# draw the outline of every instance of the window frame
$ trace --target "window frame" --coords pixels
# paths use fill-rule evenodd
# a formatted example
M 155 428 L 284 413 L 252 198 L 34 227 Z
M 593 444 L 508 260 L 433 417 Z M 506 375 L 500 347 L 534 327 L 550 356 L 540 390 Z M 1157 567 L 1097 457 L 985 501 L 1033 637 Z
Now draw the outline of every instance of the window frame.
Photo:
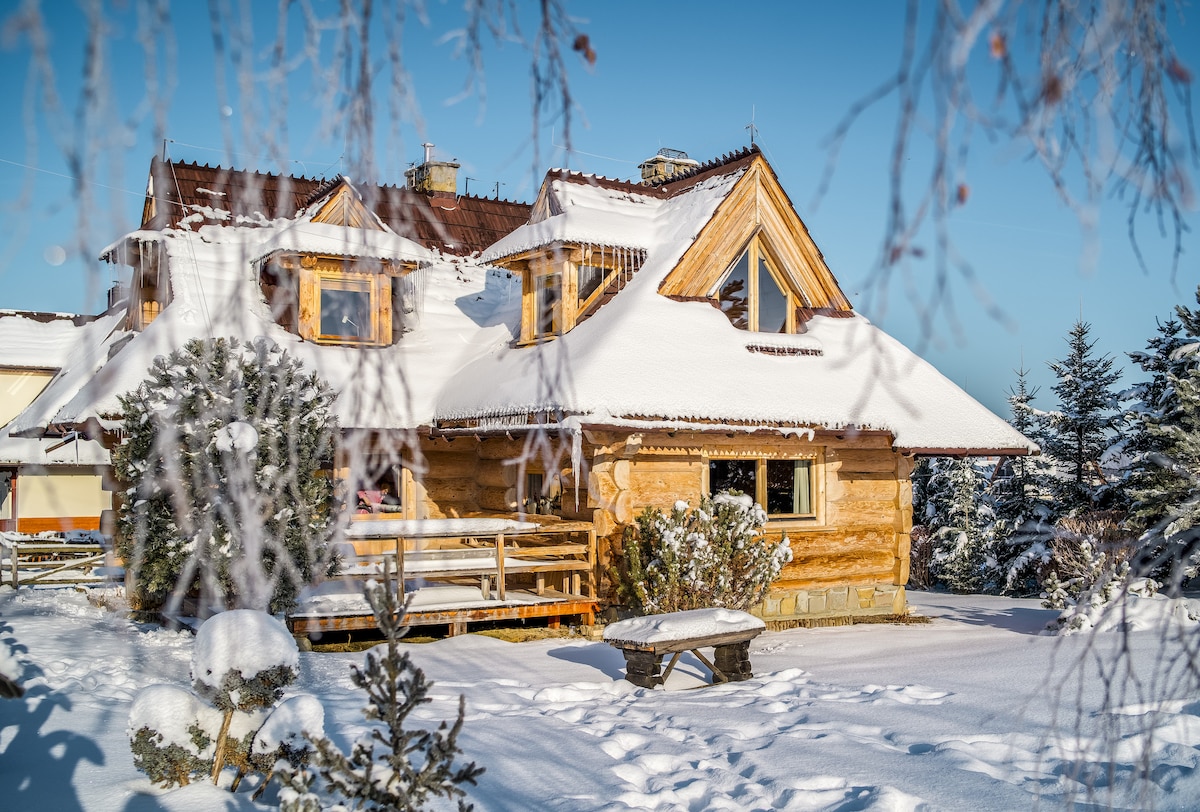
M 382 289 L 381 275 L 357 272 L 343 272 L 321 269 L 317 269 L 314 276 L 316 306 L 314 315 L 315 333 L 314 340 L 323 344 L 334 344 L 379 346 L 380 321 L 378 312 Z M 366 293 L 368 297 L 368 317 L 371 322 L 367 325 L 356 325 L 365 335 L 353 336 L 322 332 L 323 314 L 322 296 L 327 290 L 331 292 L 338 291 L 343 292 Z M 390 284 L 388 292 L 390 297 Z
M 771 526 L 784 526 L 799 527 L 823 525 L 825 520 L 824 495 L 824 452 L 820 450 L 810 452 L 773 454 L 753 453 L 711 453 L 704 455 L 703 478 L 703 492 L 712 497 L 711 463 L 723 460 L 753 461 L 755 465 L 755 493 L 751 495 L 755 502 L 767 510 L 767 463 L 781 461 L 809 461 L 809 495 L 812 511 L 806 514 L 790 513 L 767 514 L 768 522 Z

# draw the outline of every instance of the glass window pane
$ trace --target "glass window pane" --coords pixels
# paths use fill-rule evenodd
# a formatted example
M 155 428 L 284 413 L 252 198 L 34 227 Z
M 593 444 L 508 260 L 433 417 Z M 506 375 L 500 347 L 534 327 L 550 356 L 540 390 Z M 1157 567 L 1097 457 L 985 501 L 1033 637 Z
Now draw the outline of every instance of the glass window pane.
M 758 332 L 782 333 L 787 331 L 788 297 L 778 285 L 769 270 L 765 260 L 760 254 L 758 272 Z
M 736 460 L 732 459 L 710 460 L 709 469 L 709 484 L 710 494 L 715 494 L 727 490 L 736 491 L 750 496 L 756 499 L 756 472 L 757 464 L 755 460 L 749 459 Z
M 371 327 L 370 290 L 327 289 L 323 287 L 320 293 L 320 331 L 322 335 L 369 340 Z
M 601 286 L 605 274 L 604 269 L 596 266 L 581 265 L 578 269 L 578 276 L 577 280 L 578 296 L 581 302 L 586 299 Z
M 735 327 L 745 330 L 749 330 L 749 252 L 743 254 L 720 286 L 717 295 L 719 306 Z
M 560 319 L 561 287 L 559 277 L 555 275 L 537 277 L 535 281 L 537 321 L 535 335 L 540 336 L 552 335 L 556 332 Z
M 768 460 L 766 464 L 767 472 L 767 504 L 766 508 L 768 515 L 812 515 L 811 468 L 811 460 Z

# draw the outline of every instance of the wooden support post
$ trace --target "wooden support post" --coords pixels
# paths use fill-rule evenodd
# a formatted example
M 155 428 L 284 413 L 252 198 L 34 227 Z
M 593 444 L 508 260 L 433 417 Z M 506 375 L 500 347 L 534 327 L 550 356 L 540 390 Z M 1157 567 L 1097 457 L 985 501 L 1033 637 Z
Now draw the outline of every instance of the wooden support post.
M 715 667 L 711 667 L 715 676 L 720 673 L 724 681 L 744 681 L 753 677 L 749 654 L 749 641 L 724 645 L 719 645 L 714 648 Z
M 623 649 L 626 662 L 626 679 L 637 686 L 645 688 L 652 688 L 662 682 L 659 672 L 663 655 L 652 652 Z
M 502 533 L 496 535 L 496 560 L 497 582 L 497 589 L 498 599 L 502 601 L 506 600 L 505 585 L 504 562 L 504 551 L 505 547 L 504 534 Z
M 397 537 L 396 542 L 396 565 L 397 593 L 398 603 L 403 604 L 405 597 L 405 560 L 404 562 L 405 544 L 403 538 Z

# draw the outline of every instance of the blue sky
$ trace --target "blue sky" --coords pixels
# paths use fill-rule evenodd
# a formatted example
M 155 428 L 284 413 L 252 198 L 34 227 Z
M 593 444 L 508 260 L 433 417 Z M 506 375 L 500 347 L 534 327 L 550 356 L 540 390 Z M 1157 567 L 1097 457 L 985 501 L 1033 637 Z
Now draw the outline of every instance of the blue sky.
M 485 49 L 486 105 L 475 94 L 459 100 L 469 72 L 454 56 L 454 31 L 464 25 L 460 4 L 428 3 L 428 25 L 409 19 L 402 49 L 421 116 L 405 118 L 393 138 L 383 81 L 376 82 L 376 159 L 382 182 L 403 183 L 403 169 L 420 158 L 422 141 L 433 141 L 440 157 L 458 159 L 473 191 L 530 201 L 546 167 L 563 165 L 612 177 L 637 177 L 637 164 L 662 147 L 680 148 L 702 162 L 746 145 L 752 117 L 758 141 L 850 299 L 866 314 L 1004 417 L 1006 391 L 1022 363 L 1042 390 L 1035 406 L 1054 406 L 1046 362 L 1066 353 L 1065 334 L 1080 315 L 1093 325 L 1098 351 L 1124 359 L 1124 351 L 1140 349 L 1176 303 L 1193 304 L 1200 268 L 1196 211 L 1186 213 L 1191 227 L 1174 281 L 1170 271 L 1172 241 L 1159 236 L 1152 218 L 1143 218 L 1139 228 L 1149 272 L 1140 270 L 1126 236 L 1125 209 L 1115 200 L 1102 205 L 1096 242 L 1085 242 L 1076 216 L 1059 201 L 1046 175 L 1013 144 L 977 142 L 968 165 L 969 200 L 950 216 L 957 251 L 970 262 L 987 304 L 960 281 L 952 286 L 960 329 L 939 316 L 927 342 L 922 318 L 905 303 L 904 284 L 927 290 L 934 272 L 930 258 L 905 261 L 902 276 L 883 289 L 868 284 L 880 254 L 886 214 L 886 181 L 895 120 L 894 101 L 872 108 L 856 123 L 839 155 L 829 192 L 813 207 L 827 157 L 823 144 L 852 103 L 894 72 L 902 40 L 902 4 L 883 0 L 849 3 L 610 2 L 572 3 L 570 8 L 598 54 L 594 68 L 567 54 L 574 109 L 571 156 L 565 154 L 562 121 L 546 121 L 538 132 L 541 154 L 533 156 L 528 56 L 511 42 Z M 3 217 L 0 308 L 98 312 L 115 270 L 96 261 L 99 250 L 139 223 L 149 160 L 165 146 L 153 139 L 153 114 L 141 104 L 146 95 L 145 64 L 132 12 L 122 4 L 111 14 L 101 98 L 107 110 L 81 123 L 75 113 L 82 74 L 85 16 L 75 5 L 44 4 L 61 115 L 47 114 L 45 100 L 29 98 L 29 39 L 7 37 L 0 53 L 0 82 L 13 114 L 0 136 Z M 229 59 L 224 66 L 228 95 L 219 95 L 206 3 L 172 3 L 177 81 L 163 112 L 170 158 L 269 170 L 280 169 L 264 153 L 264 128 L 287 143 L 281 154 L 293 172 L 317 176 L 349 171 L 343 144 L 322 133 L 329 114 L 309 67 L 297 70 L 286 84 L 286 115 L 273 116 L 280 92 L 240 98 Z M 275 3 L 251 4 L 255 71 L 267 69 Z M 1183 64 L 1200 72 L 1200 39 L 1193 19 L 1173 31 Z M 79 150 L 92 170 L 86 187 L 77 186 L 63 148 Z M 18 7 L 11 1 L 0 4 L 6 18 Z M 925 156 L 916 150 L 909 158 L 919 167 Z M 1003 321 L 987 314 L 993 302 Z

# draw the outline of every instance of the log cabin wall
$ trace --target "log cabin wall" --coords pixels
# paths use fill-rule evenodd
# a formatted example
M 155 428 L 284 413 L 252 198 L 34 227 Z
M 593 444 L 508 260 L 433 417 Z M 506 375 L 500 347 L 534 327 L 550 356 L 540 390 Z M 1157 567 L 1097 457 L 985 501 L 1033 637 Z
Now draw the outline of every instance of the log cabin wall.
M 812 458 L 815 518 L 776 520 L 769 523 L 767 535 L 774 540 L 787 533 L 794 557 L 757 611 L 774 626 L 838 624 L 858 615 L 887 615 L 904 613 L 912 518 L 911 457 L 892 450 L 890 436 L 882 433 L 808 438 L 685 432 L 625 435 L 617 432 L 588 431 L 583 446 L 583 476 L 576 505 L 569 455 L 552 437 L 547 439 L 548 452 L 520 437 L 468 437 L 431 439 L 421 442 L 428 471 L 414 478 L 414 516 L 434 518 L 517 512 L 528 472 L 559 475 L 564 489 L 559 512 L 566 518 L 592 520 L 597 530 L 600 595 L 612 595 L 608 575 L 614 554 L 619 554 L 622 533 L 648 505 L 668 511 L 681 498 L 694 504 L 708 489 L 709 458 Z
M 482 463 L 479 442 L 469 436 L 452 440 L 442 439 L 423 440 L 421 446 L 425 467 L 424 472 L 414 472 L 412 494 L 414 503 L 411 515 L 415 518 L 452 518 L 474 515 L 480 511 L 479 496 L 476 474 Z
M 777 540 L 786 531 L 794 555 L 758 611 L 774 625 L 818 625 L 848 621 L 852 616 L 899 614 L 905 611 L 904 585 L 908 579 L 912 459 L 891 449 L 891 436 L 882 434 L 806 439 L 780 437 L 728 436 L 680 432 L 628 437 L 594 434 L 588 496 L 594 509 L 604 575 L 614 551 L 619 550 L 622 531 L 649 505 L 668 511 L 679 498 L 694 503 L 708 490 L 708 461 L 710 457 L 781 458 L 804 457 L 814 459 L 816 518 L 772 521 L 766 535 Z

